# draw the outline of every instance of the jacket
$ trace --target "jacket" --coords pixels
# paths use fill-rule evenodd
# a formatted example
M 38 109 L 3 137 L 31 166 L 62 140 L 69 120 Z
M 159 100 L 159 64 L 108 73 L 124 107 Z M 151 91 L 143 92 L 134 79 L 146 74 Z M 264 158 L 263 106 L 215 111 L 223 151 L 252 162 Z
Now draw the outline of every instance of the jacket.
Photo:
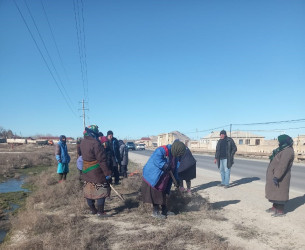
M 106 160 L 106 154 L 104 148 L 99 141 L 94 138 L 90 136 L 84 136 L 84 138 L 81 142 L 80 149 L 83 161 L 83 167 L 82 180 L 93 183 L 101 184 L 106 183 L 106 176 L 111 176 L 111 170 L 108 168 Z M 93 165 L 87 169 L 85 166 L 89 164 Z
M 186 150 L 184 154 L 181 158 L 179 162 L 178 169 L 178 175 L 180 180 L 186 180 L 188 181 L 192 179 L 196 178 L 196 161 L 188 147 Z
M 275 201 L 287 201 L 289 198 L 289 191 L 291 175 L 291 168 L 293 164 L 294 156 L 294 151 L 292 147 L 287 147 L 274 156 L 274 157 L 268 166 L 266 174 L 265 196 L 268 200 Z M 279 185 L 278 187 L 274 184 L 273 179 L 275 176 L 279 181 Z
M 171 166 L 171 169 L 174 175 L 176 174 L 177 165 L 175 159 L 171 154 L 171 146 L 169 143 L 168 145 L 159 147 L 155 150 L 145 165 L 143 169 L 143 180 L 151 186 L 160 191 L 164 191 L 168 194 L 173 181 L 171 180 L 169 172 L 165 172 L 163 169 L 164 165 L 167 164 Z
M 128 165 L 128 149 L 126 145 L 125 144 L 121 144 L 119 149 L 120 153 L 121 165 L 126 166 Z
M 233 139 L 229 137 L 226 137 L 222 140 L 226 140 L 227 142 L 226 154 L 227 156 L 227 168 L 231 168 L 234 163 L 234 156 L 237 150 L 237 148 Z M 220 166 L 220 149 L 221 139 L 219 140 L 218 140 L 216 148 L 215 159 L 217 159 L 218 169 Z
M 67 147 L 66 143 L 62 143 L 60 140 L 56 145 L 55 152 L 55 156 L 57 161 L 59 162 L 60 159 L 61 163 L 68 164 L 70 161 L 70 156 L 69 156 Z
M 113 165 L 118 165 L 114 163 L 121 163 L 119 162 L 121 161 L 120 156 L 119 145 L 118 141 L 114 136 L 110 142 L 109 140 L 109 144 L 112 157 L 115 161 L 116 162 L 113 162 Z

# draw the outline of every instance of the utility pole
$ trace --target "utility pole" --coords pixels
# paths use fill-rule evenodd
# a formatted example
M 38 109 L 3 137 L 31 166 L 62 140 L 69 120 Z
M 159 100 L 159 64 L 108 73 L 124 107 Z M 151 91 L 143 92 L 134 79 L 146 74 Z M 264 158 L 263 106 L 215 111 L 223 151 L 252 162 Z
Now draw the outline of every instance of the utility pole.
M 230 138 L 231 136 L 232 124 L 230 124 Z
M 83 125 L 85 130 L 86 125 L 85 118 L 86 117 L 85 114 L 85 110 L 89 110 L 87 109 L 85 109 L 85 103 L 84 98 L 81 103 L 82 103 L 82 107 L 83 115 L 80 117 L 83 117 Z

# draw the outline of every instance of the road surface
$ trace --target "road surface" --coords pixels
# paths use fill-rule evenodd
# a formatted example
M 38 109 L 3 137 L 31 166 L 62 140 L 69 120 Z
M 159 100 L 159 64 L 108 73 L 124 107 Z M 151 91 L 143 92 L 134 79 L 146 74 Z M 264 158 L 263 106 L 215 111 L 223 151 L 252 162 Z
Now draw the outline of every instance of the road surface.
M 240 178 L 239 182 L 248 183 L 246 182 L 259 181 L 265 183 L 266 172 L 268 165 L 268 160 L 253 160 L 237 158 L 239 159 L 236 159 L 231 171 L 232 176 Z M 305 164 L 294 163 L 292 167 L 292 172 L 291 183 L 290 188 L 297 191 L 305 193 Z M 197 161 L 197 168 L 200 168 L 212 171 L 218 172 L 218 168 L 214 162 L 214 157 L 206 155 L 194 154 L 194 156 Z M 144 150 L 142 151 L 132 151 L 132 152 L 146 156 L 150 156 L 153 152 L 152 150 Z M 236 185 L 242 183 L 234 183 L 234 182 L 230 185 Z

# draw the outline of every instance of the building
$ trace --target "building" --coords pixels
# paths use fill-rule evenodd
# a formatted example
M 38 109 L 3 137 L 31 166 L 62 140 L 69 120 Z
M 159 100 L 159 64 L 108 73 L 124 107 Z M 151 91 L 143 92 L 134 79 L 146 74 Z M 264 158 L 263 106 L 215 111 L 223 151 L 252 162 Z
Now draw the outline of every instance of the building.
M 294 149 L 297 156 L 297 157 L 301 158 L 300 155 L 302 155 L 305 159 L 305 135 L 299 135 L 298 137 L 294 138 Z
M 156 147 L 157 143 L 157 137 L 155 136 L 152 136 L 148 137 L 143 137 L 140 139 L 134 142 L 137 144 L 145 144 L 146 147 Z
M 260 135 L 254 134 L 250 132 L 246 131 L 232 131 L 231 133 L 227 131 L 227 135 L 233 139 L 238 149 L 238 153 L 243 152 L 247 153 L 252 152 L 260 153 L 273 152 L 271 151 L 275 148 L 273 147 L 265 147 L 265 137 Z M 213 132 L 206 136 L 200 139 L 199 143 L 196 143 L 196 141 L 191 141 L 190 144 L 190 148 L 194 148 L 197 147 L 202 150 L 209 151 L 215 151 L 217 143 L 220 138 L 220 131 L 213 131 Z
M 158 135 L 157 144 L 159 146 L 170 144 L 171 144 L 177 139 L 181 141 L 187 145 L 187 147 L 190 140 L 190 138 L 183 134 L 178 131 L 172 131 L 174 132 L 160 134 Z

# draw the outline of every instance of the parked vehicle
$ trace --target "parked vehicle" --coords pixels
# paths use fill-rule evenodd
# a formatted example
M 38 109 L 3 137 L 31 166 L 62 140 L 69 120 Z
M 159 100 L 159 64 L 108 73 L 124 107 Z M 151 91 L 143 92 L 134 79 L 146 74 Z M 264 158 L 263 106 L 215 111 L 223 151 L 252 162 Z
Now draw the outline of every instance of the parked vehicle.
M 139 143 L 141 144 L 137 144 L 136 149 L 139 150 L 145 150 L 145 144 Z
M 14 139 L 7 139 L 7 143 L 10 144 L 27 144 L 27 140 L 25 139 L 21 139 L 18 138 Z
M 134 142 L 127 142 L 126 145 L 129 151 L 130 150 L 136 150 L 136 146 L 135 146 Z

